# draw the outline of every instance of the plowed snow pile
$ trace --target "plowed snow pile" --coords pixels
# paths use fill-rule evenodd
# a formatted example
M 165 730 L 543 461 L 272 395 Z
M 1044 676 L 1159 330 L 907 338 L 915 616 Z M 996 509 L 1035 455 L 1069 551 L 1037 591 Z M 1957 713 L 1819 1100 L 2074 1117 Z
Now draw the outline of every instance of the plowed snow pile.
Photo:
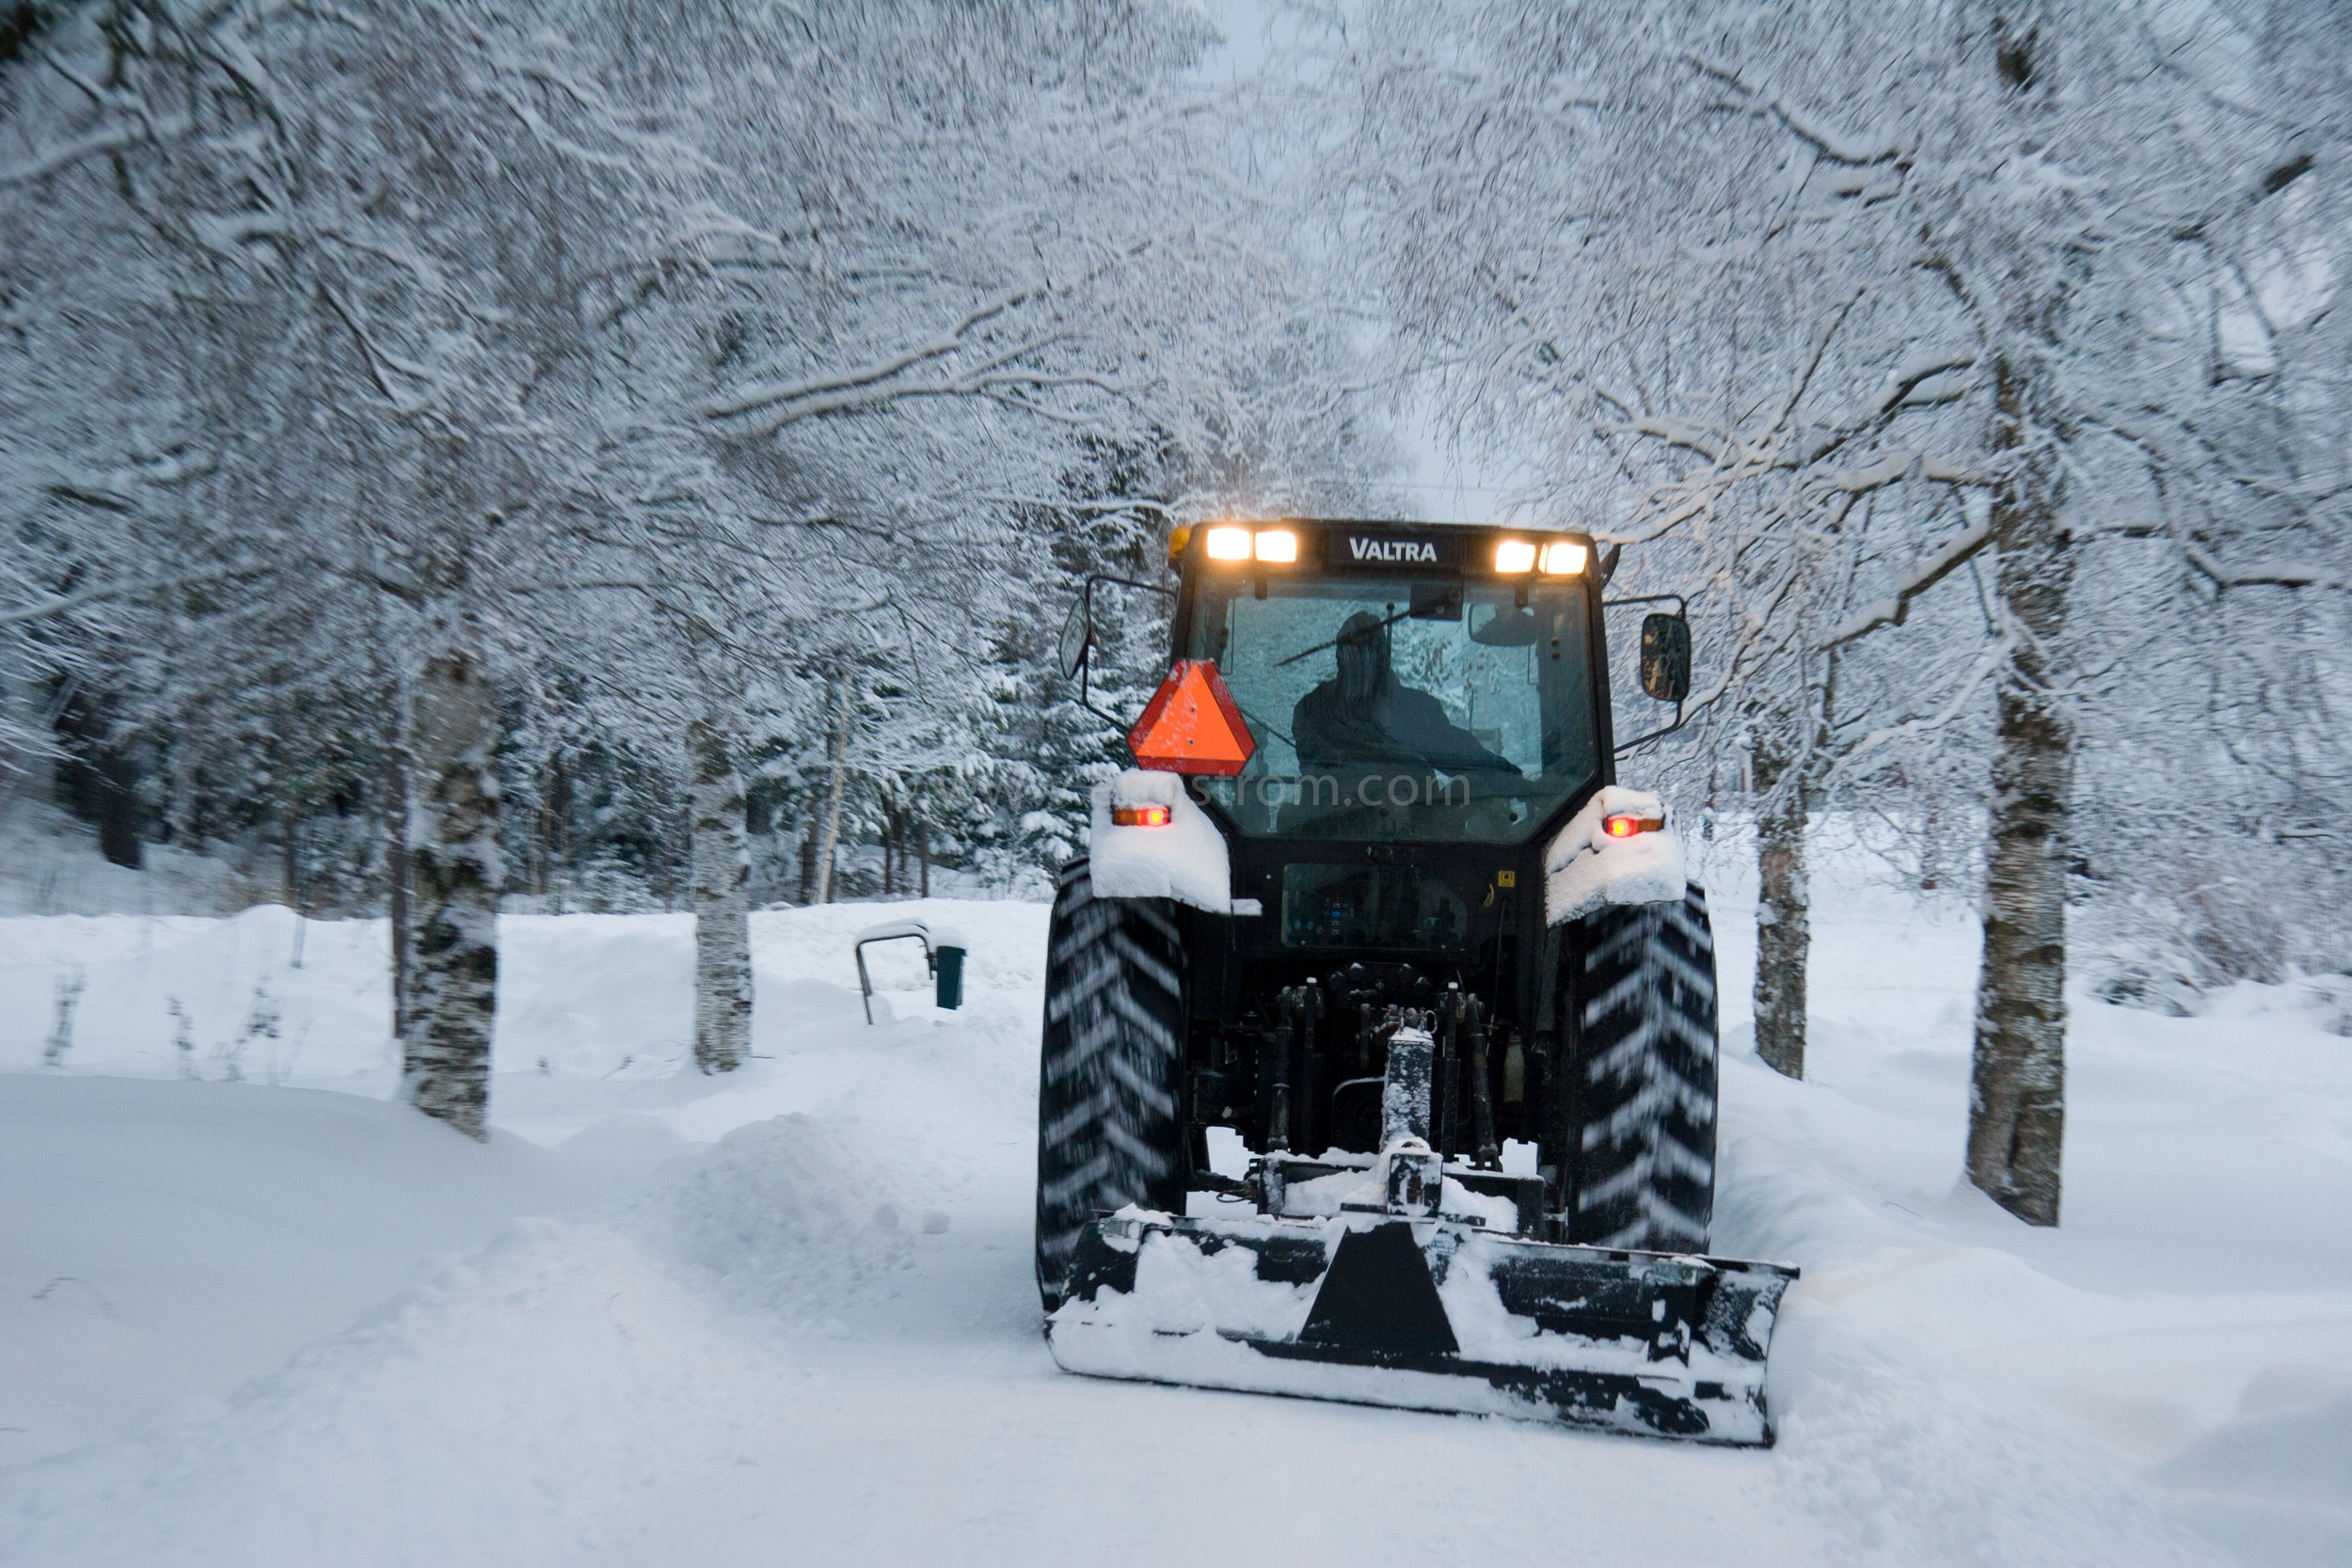
M 1749 913 L 1736 886 L 1718 897 L 1726 1016 L 1719 1251 L 1800 1262 L 1773 1357 L 1774 1451 L 1722 1452 L 1545 1428 L 1075 1379 L 1057 1372 L 1040 1341 L 1027 1246 L 1043 909 L 943 904 L 977 943 L 962 1012 L 930 1007 L 912 957 L 890 958 L 881 1023 L 863 1022 L 849 949 L 871 905 L 756 916 L 759 1060 L 727 1081 L 676 1071 L 691 1014 L 683 917 L 566 917 L 508 922 L 493 1142 L 473 1147 L 390 1103 L 376 927 L 311 926 L 299 971 L 282 910 L 211 923 L 107 918 L 0 921 L 0 1560 L 12 1564 L 1279 1563 L 2339 1563 L 2352 1560 L 2352 1047 L 2312 987 L 2241 988 L 2187 1020 L 2075 1001 L 2064 1228 L 2029 1232 L 1959 1182 L 1975 934 L 1966 910 L 1877 889 L 1860 861 L 1820 876 L 1810 1081 L 1777 1079 L 1748 1050 Z M 40 1069 L 58 979 L 81 972 L 87 998 L 60 1068 Z M 259 989 L 278 1011 L 278 1035 L 241 1035 Z M 167 996 L 199 1019 L 196 1049 L 177 1051 Z

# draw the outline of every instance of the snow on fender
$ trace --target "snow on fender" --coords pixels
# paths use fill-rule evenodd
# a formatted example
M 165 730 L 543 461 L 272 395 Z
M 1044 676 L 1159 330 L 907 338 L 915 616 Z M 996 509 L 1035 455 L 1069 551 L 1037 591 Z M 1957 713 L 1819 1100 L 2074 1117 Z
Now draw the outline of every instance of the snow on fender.
M 1229 850 L 1224 836 L 1185 789 L 1184 776 L 1169 772 L 1126 769 L 1093 789 L 1089 866 L 1092 891 L 1099 897 L 1168 897 L 1219 914 L 1258 913 L 1256 902 L 1232 899 Z M 1112 809 L 1153 806 L 1167 807 L 1169 820 L 1159 826 L 1120 826 L 1113 822 Z
M 1592 798 L 1547 849 L 1545 860 L 1547 924 L 1556 925 L 1581 917 L 1605 904 L 1629 905 L 1681 900 L 1687 884 L 1685 851 L 1668 807 L 1658 794 L 1605 785 Z M 1607 818 L 1621 816 L 1663 822 L 1661 828 L 1613 839 L 1603 829 Z

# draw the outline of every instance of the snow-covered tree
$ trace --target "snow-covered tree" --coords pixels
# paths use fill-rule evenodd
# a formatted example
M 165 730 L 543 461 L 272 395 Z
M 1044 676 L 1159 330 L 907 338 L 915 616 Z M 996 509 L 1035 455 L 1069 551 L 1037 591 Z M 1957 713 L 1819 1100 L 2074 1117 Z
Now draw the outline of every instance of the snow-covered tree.
M 688 867 L 698 934 L 696 1058 L 723 1070 L 748 1050 L 745 763 L 796 755 L 819 837 L 837 835 L 872 799 L 886 816 L 989 795 L 988 638 L 1037 605 L 1055 519 L 1097 504 L 1092 452 L 1144 449 L 1169 455 L 1129 495 L 1159 509 L 1235 472 L 1230 452 L 1351 447 L 1345 390 L 1322 373 L 1342 335 L 1269 235 L 1279 226 L 1233 178 L 1222 106 L 1185 77 L 1210 35 L 1184 6 L 1089 0 L 1041 7 L 492 6 L 469 0 L 370 0 L 330 10 L 87 0 L 38 13 L 38 36 L 0 66 L 0 223 L 11 243 L 0 498 L 14 523 L 5 564 L 44 670 L 92 673 L 96 734 L 151 736 L 183 831 L 280 822 L 292 863 L 304 801 L 372 790 L 394 921 L 395 989 L 411 1099 L 469 1132 L 481 1132 L 496 958 L 493 918 L 513 848 L 544 866 L 576 779 L 678 779 L 693 806 L 632 805 L 643 861 Z
M 1767 976 L 1803 973 L 1786 913 L 1803 901 L 1793 854 L 1814 787 L 1861 778 L 1975 721 L 1989 729 L 1985 921 L 1969 1172 L 1995 1198 L 2037 1224 L 2058 1217 L 2068 869 L 2088 832 L 2075 816 L 2077 745 L 2122 648 L 2145 641 L 2152 607 L 2176 625 L 2215 619 L 2214 593 L 2342 582 L 2338 483 L 2342 460 L 2328 390 L 2343 361 L 2323 306 L 2344 264 L 2317 214 L 2340 212 L 2346 44 L 2340 9 L 2290 3 L 2241 12 L 2088 1 L 2035 5 L 1822 6 L 1778 11 L 1644 6 L 1380 8 L 1333 34 L 1327 72 L 1349 109 L 1336 161 L 1340 234 L 1365 258 L 1410 368 L 1430 377 L 1468 435 L 1537 441 L 1548 461 L 1534 499 L 1632 547 L 1651 576 L 1696 585 L 1719 677 L 1699 694 L 1720 737 L 1747 735 L 1777 796 L 1764 806 L 1766 908 L 1782 929 L 1759 976 L 1759 1034 L 1802 1050 L 1801 1003 Z M 1947 612 L 1876 646 L 1940 582 L 1981 585 L 1981 630 Z M 1855 658 L 1878 661 L 1867 707 L 1846 675 Z

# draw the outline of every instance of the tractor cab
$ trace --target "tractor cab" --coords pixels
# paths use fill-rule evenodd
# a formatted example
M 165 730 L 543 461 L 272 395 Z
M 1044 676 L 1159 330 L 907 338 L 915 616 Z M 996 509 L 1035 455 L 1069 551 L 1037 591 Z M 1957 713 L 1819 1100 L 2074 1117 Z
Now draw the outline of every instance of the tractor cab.
M 1221 561 L 1197 542 L 1186 549 L 1174 628 L 1177 657 L 1214 662 L 1257 744 L 1239 773 L 1207 780 L 1199 793 L 1233 832 L 1246 838 L 1510 845 L 1523 843 L 1582 792 L 1607 779 L 1607 701 L 1587 540 L 1560 538 L 1545 544 L 1481 531 L 1396 531 L 1297 523 L 1254 535 L 1287 534 L 1292 562 Z

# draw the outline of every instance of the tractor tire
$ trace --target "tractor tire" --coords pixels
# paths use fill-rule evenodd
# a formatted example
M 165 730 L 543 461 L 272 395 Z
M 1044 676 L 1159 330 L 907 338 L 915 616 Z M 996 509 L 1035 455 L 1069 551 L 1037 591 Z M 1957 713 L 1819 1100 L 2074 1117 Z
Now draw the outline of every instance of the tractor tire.
M 1575 1175 L 1566 1239 L 1586 1245 L 1702 1254 L 1708 1246 L 1713 1199 L 1717 1115 L 1718 1043 L 1714 952 L 1704 892 L 1693 884 L 1679 902 L 1605 907 L 1577 923 L 1564 950 L 1564 1009 L 1569 1027 L 1570 1148 Z
M 1182 1212 L 1187 1185 L 1182 1101 L 1186 970 L 1184 939 L 1169 899 L 1094 898 L 1087 861 L 1081 857 L 1061 871 L 1050 927 L 1039 1102 L 1039 1151 L 1035 1244 L 1038 1285 L 1047 1312 L 1058 1307 L 1080 1230 L 1093 1218 L 1130 1204 Z

